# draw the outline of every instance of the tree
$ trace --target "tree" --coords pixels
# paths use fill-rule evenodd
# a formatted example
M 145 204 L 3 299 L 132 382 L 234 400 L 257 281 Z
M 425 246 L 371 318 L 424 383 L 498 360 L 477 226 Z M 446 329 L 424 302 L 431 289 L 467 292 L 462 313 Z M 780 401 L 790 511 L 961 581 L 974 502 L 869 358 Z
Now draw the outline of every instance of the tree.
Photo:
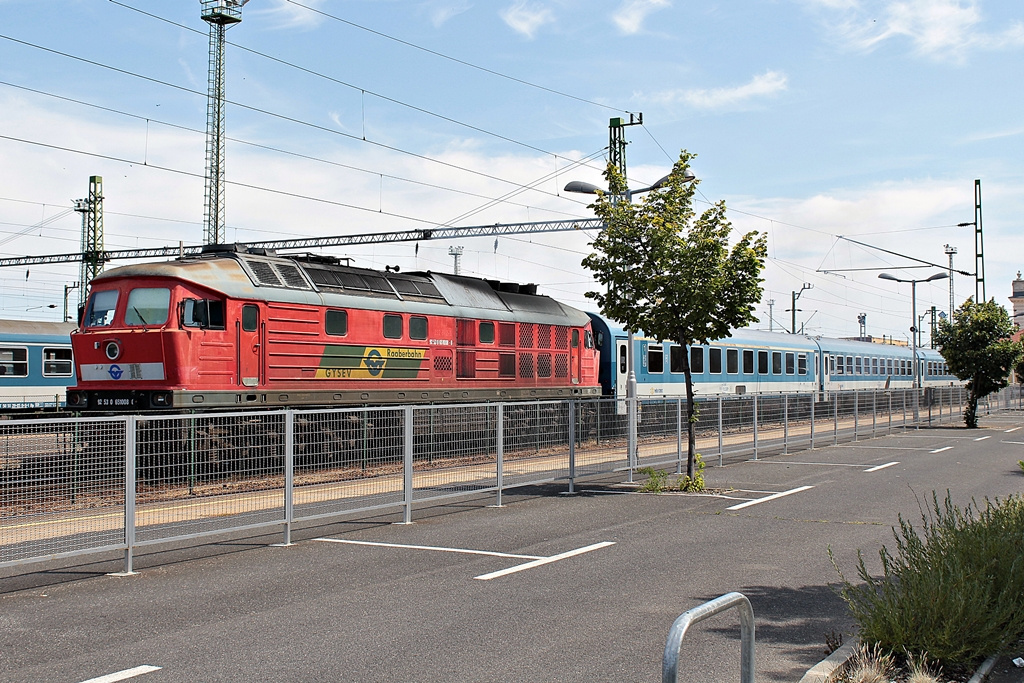
M 935 340 L 952 373 L 959 378 L 967 382 L 968 404 L 964 414 L 965 424 L 970 428 L 977 428 L 977 406 L 979 399 L 1006 386 L 1009 381 L 1009 372 L 1021 359 L 1021 346 L 1010 338 L 1015 329 L 1006 310 L 993 299 L 977 304 L 969 297 L 952 316 L 952 321 L 941 320 L 936 331 Z
M 606 287 L 604 292 L 587 292 L 587 296 L 595 300 L 603 314 L 622 323 L 627 330 L 644 333 L 657 339 L 677 341 L 681 347 L 687 402 L 688 442 L 687 476 L 693 479 L 695 458 L 694 406 L 690 353 L 691 346 L 730 336 L 731 330 L 755 322 L 754 307 L 762 295 L 761 272 L 766 252 L 765 237 L 755 231 L 745 234 L 729 249 L 732 225 L 727 219 L 725 202 L 719 201 L 697 218 L 692 206 L 697 180 L 687 183 L 686 172 L 693 155 L 682 151 L 665 184 L 637 205 L 620 199 L 628 196 L 625 179 L 611 163 L 605 173 L 610 190 L 590 206 L 607 226 L 591 244 L 595 251 L 584 259 L 582 264 L 593 272 L 597 281 Z

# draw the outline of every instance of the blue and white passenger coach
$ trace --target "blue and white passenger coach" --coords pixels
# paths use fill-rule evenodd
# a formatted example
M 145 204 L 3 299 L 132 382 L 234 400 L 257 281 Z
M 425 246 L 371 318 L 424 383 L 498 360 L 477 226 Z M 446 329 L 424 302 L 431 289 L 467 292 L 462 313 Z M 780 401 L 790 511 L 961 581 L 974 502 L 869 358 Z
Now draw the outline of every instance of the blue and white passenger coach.
M 696 392 L 703 395 L 824 391 L 863 389 L 912 388 L 912 351 L 909 347 L 742 329 L 734 332 L 733 336 L 704 345 L 694 345 L 690 350 L 690 366 Z M 685 378 L 682 368 L 682 347 L 675 343 L 659 341 L 634 335 L 634 369 L 637 381 L 637 394 L 639 398 L 685 396 Z M 590 313 L 596 343 L 601 355 L 599 378 L 604 395 L 621 398 L 626 395 L 628 335 L 620 326 L 597 314 Z M 933 349 L 917 349 L 923 387 L 947 385 L 960 381 L 951 375 L 941 355 Z
M 66 388 L 75 383 L 75 375 L 70 336 L 76 325 L 69 323 L 61 323 L 15 320 L 0 320 L 0 409 L 42 408 L 64 405 Z

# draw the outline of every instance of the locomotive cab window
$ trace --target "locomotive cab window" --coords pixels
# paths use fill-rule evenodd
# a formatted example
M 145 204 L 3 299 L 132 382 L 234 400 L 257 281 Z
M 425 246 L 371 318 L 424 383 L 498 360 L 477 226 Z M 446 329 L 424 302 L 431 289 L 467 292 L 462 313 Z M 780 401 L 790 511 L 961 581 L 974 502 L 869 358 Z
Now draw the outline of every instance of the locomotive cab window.
M 195 299 L 184 299 L 182 303 L 182 325 L 186 327 L 198 327 L 202 329 L 218 329 L 223 330 L 225 327 L 223 302 L 219 300 Z
M 420 316 L 411 316 L 409 322 L 409 335 L 412 340 L 425 340 L 428 336 L 428 321 L 426 317 Z
M 662 374 L 664 371 L 664 366 L 663 349 L 659 346 L 648 346 L 647 357 L 648 372 L 651 374 Z
M 481 322 L 479 328 L 479 343 L 484 344 L 493 344 L 495 339 L 495 328 L 493 322 Z
M 27 348 L 21 347 L 0 347 L 0 376 L 11 377 L 26 377 L 28 374 L 28 363 Z
M 161 325 L 167 322 L 169 313 L 170 295 L 170 290 L 166 288 L 136 288 L 130 292 L 127 301 L 124 320 L 126 325 L 133 326 Z
M 105 290 L 93 292 L 90 298 L 84 321 L 85 327 L 106 327 L 111 325 L 113 321 L 116 309 L 118 298 L 118 290 Z
M 585 348 L 590 349 L 594 348 L 594 338 L 593 334 L 591 330 L 586 330 L 584 334 L 584 344 Z
M 335 336 L 346 336 L 348 324 L 347 317 L 347 311 L 343 310 L 338 310 L 328 309 L 325 314 L 325 331 L 328 335 Z
M 256 332 L 258 325 L 258 306 L 250 304 L 242 306 L 242 329 L 246 332 Z
M 401 315 L 385 314 L 383 318 L 383 336 L 390 339 L 400 339 L 403 335 L 403 320 Z
M 43 347 L 43 377 L 68 377 L 72 376 L 72 349 L 69 347 Z

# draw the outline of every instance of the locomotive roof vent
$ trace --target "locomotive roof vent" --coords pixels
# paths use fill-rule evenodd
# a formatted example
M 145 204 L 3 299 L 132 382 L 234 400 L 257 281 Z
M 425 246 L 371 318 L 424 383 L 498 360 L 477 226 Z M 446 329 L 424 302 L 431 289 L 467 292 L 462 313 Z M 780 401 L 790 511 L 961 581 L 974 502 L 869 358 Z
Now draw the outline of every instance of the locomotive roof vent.
M 238 260 L 256 286 L 265 286 L 307 290 L 313 289 L 311 285 L 302 272 L 299 266 L 292 262 L 276 260 L 267 260 L 249 257 L 243 257 Z

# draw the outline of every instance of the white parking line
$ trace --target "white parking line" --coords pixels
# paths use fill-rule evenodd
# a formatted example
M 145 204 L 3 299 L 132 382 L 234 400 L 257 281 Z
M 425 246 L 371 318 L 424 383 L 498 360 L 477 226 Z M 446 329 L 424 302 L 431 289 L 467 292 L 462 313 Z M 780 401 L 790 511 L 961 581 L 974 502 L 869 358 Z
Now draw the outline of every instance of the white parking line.
M 537 559 L 533 561 L 506 569 L 474 577 L 476 580 L 488 580 L 540 566 L 609 546 L 614 545 L 614 542 L 601 542 L 595 544 L 550 557 Z
M 989 436 L 984 436 L 977 438 L 974 439 L 974 441 L 982 441 L 991 438 L 990 434 Z
M 503 553 L 499 552 L 457 548 L 427 546 L 374 542 L 341 539 L 323 538 L 317 538 L 316 541 L 346 544 L 372 546 L 407 549 L 439 551 L 445 552 L 481 555 L 519 559 L 526 559 L 533 560 L 548 559 L 538 556 Z
M 731 511 L 742 509 L 754 505 L 786 496 L 813 488 L 813 486 L 803 486 L 791 490 L 775 494 L 762 498 L 753 500 L 726 508 L 726 510 Z
M 933 450 L 929 452 L 932 454 L 934 454 L 942 452 L 947 450 L 951 450 L 954 446 L 948 446 Z
M 143 665 L 129 669 L 86 680 L 81 683 L 114 683 L 155 671 L 160 670 L 161 667 L 147 665 Z
M 877 471 L 899 464 L 899 462 L 890 462 L 885 464 L 879 465 L 865 470 L 863 471 L 868 473 Z
M 1020 429 L 1022 427 L 1018 426 L 1010 429 L 1004 430 L 1004 433 L 1011 433 Z
M 1018 445 L 1024 445 L 1024 442 L 1010 441 L 1005 441 L 1005 440 L 1001 442 L 1004 443 Z

